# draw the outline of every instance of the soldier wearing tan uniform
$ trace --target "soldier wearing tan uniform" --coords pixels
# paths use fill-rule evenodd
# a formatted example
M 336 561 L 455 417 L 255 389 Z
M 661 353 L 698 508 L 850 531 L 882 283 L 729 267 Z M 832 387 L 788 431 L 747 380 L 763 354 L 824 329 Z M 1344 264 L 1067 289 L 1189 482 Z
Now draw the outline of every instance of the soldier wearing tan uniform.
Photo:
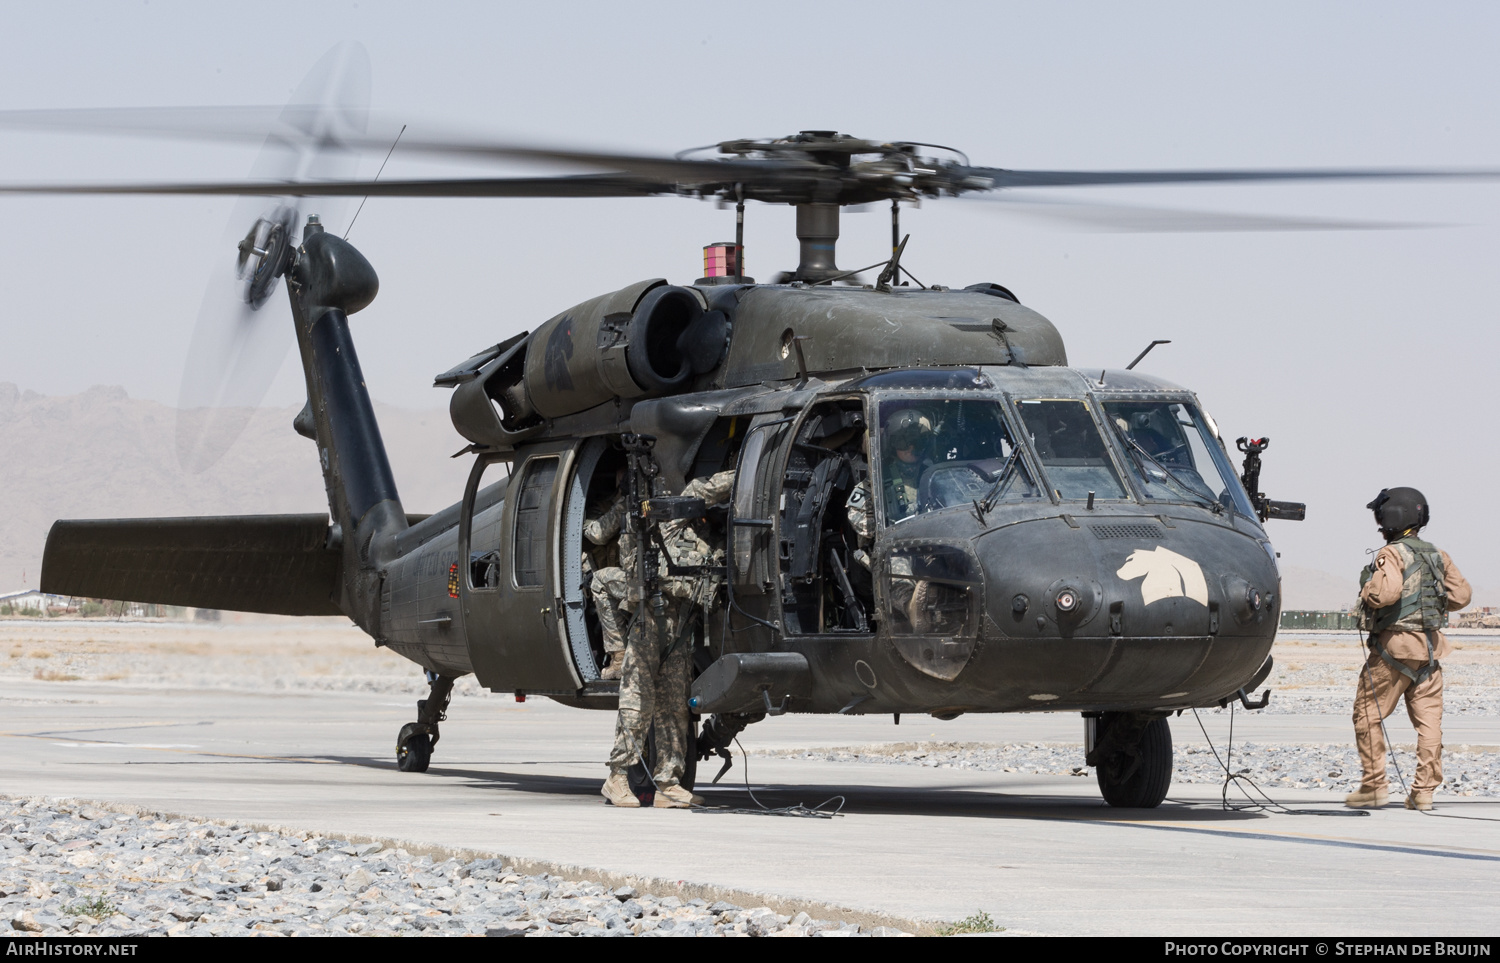
M 1405 808 L 1431 810 L 1433 792 L 1442 781 L 1442 671 L 1439 661 L 1452 650 L 1440 629 L 1447 625 L 1447 612 L 1465 607 L 1471 600 L 1471 588 L 1448 554 L 1416 536 L 1429 519 L 1429 508 L 1421 493 L 1408 487 L 1383 490 L 1369 505 L 1387 542 L 1363 573 L 1358 610 L 1371 652 L 1361 673 L 1353 710 L 1356 741 L 1363 771 L 1360 789 L 1345 798 L 1351 808 L 1379 808 L 1388 802 L 1385 737 L 1380 723 L 1404 696 L 1408 714 L 1418 736 L 1418 764 Z
M 685 770 L 690 715 L 688 706 L 694 609 L 710 609 L 717 594 L 718 580 L 715 575 L 672 576 L 667 566 L 723 565 L 724 548 L 711 546 L 699 536 L 688 520 L 674 520 L 661 525 L 662 543 L 666 550 L 659 582 L 666 606 L 659 617 L 648 609 L 631 623 L 625 646 L 615 741 L 608 763 L 610 774 L 600 791 L 615 807 L 638 808 L 640 801 L 630 790 L 626 773 L 644 747 L 648 729 L 655 725 L 654 807 L 659 808 L 686 808 L 704 801 L 680 784 Z M 726 502 L 732 488 L 734 473 L 729 471 L 689 482 L 681 495 L 703 498 L 708 507 Z

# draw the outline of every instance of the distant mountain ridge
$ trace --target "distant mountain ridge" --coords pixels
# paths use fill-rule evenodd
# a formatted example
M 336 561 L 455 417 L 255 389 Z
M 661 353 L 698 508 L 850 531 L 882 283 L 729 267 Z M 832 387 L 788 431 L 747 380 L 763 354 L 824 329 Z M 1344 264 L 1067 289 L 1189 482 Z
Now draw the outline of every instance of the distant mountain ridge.
M 224 458 L 202 474 L 189 474 L 178 466 L 175 443 L 176 411 L 156 402 L 132 398 L 119 386 L 97 386 L 74 396 L 45 396 L 0 382 L 0 542 L 0 591 L 37 587 L 43 547 L 52 522 L 60 518 L 170 516 L 214 514 L 322 512 L 328 510 L 314 445 L 290 427 L 297 408 L 260 409 Z M 470 460 L 448 457 L 466 443 L 453 429 L 445 410 L 414 411 L 376 404 L 376 411 L 405 508 L 414 514 L 434 511 L 460 499 Z

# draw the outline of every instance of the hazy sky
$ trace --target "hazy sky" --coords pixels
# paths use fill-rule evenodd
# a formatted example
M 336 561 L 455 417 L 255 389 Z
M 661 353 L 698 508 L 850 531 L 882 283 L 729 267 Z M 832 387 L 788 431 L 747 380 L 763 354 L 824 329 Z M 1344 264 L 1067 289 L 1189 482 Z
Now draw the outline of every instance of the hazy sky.
M 1500 90 L 1500 8 L 1492 4 L 912 4 L 908 3 L 600 4 L 0 3 L 0 108 L 283 103 L 313 63 L 337 41 L 361 41 L 373 62 L 373 108 L 416 131 L 438 122 L 537 141 L 668 153 L 688 146 L 816 128 L 960 146 L 979 164 L 1020 168 L 1348 165 L 1500 166 L 1495 90 Z M 1121 366 L 1152 338 L 1172 338 L 1142 367 L 1195 389 L 1227 435 L 1270 434 L 1263 486 L 1272 497 L 1308 502 L 1307 523 L 1270 523 L 1284 562 L 1352 574 L 1378 539 L 1363 505 L 1383 486 L 1417 485 L 1435 504 L 1430 534 L 1479 585 L 1500 585 L 1492 423 L 1500 183 L 1388 184 L 1079 189 L 1055 196 L 1212 210 L 1447 224 L 1443 228 L 1352 233 L 1074 234 L 982 202 L 938 201 L 903 215 L 913 237 L 904 260 L 925 281 L 957 285 L 998 280 L 1059 325 L 1074 364 Z M 732 235 L 732 212 L 681 198 L 631 200 L 370 201 L 351 236 L 382 275 L 381 297 L 354 321 L 368 382 L 377 399 L 418 408 L 447 404 L 430 377 L 476 351 L 586 298 L 647 276 L 689 282 L 699 274 L 701 245 Z M 54 395 L 102 383 L 173 404 L 193 323 L 228 221 L 231 199 L 0 199 L 0 380 Z M 0 133 L 0 180 L 242 178 L 255 149 L 165 142 Z M 748 267 L 763 280 L 796 262 L 791 210 L 752 205 L 747 216 Z M 889 234 L 883 215 L 846 216 L 839 263 L 853 268 L 881 257 Z M 300 376 L 289 358 L 267 403 L 300 401 Z M 385 176 L 465 169 L 422 164 L 396 151 Z

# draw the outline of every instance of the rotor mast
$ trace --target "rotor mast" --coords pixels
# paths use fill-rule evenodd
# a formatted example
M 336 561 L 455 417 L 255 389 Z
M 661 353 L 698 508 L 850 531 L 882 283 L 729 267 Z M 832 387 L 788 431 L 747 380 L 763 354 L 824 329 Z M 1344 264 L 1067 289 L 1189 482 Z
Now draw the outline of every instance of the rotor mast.
M 796 233 L 800 248 L 800 261 L 792 279 L 799 281 L 819 281 L 841 273 L 836 264 L 836 246 L 839 235 L 840 204 L 834 203 L 802 203 L 796 205 Z

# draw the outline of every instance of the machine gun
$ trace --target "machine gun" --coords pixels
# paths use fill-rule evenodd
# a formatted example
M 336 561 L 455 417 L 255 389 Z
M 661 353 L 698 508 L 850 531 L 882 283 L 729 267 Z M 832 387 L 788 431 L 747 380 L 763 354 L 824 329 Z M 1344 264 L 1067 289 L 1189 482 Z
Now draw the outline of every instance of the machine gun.
M 662 595 L 659 576 L 659 556 L 656 542 L 652 537 L 653 527 L 647 513 L 648 500 L 660 470 L 653 456 L 655 436 L 641 434 L 623 434 L 621 440 L 627 457 L 626 488 L 626 512 L 622 528 L 632 536 L 636 551 L 631 563 L 633 571 L 630 587 L 630 598 L 639 605 L 637 617 L 645 616 L 644 606 L 648 604 L 653 615 L 659 618 L 665 613 L 665 601 Z
M 1261 454 L 1269 445 L 1269 437 L 1253 439 L 1241 437 L 1236 440 L 1237 449 L 1245 455 L 1241 480 L 1255 510 L 1262 522 L 1273 518 L 1301 521 L 1305 519 L 1306 503 L 1285 502 L 1269 499 L 1259 491 L 1259 479 L 1261 468 Z

